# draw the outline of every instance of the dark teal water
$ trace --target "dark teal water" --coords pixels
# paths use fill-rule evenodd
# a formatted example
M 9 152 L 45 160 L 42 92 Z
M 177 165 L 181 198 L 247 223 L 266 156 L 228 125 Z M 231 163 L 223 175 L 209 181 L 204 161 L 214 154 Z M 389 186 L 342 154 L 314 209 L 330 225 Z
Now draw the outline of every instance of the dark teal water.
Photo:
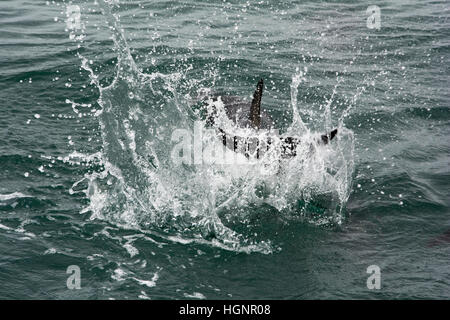
M 81 7 L 80 29 L 69 27 L 66 14 L 68 1 L 0 1 L 0 299 L 200 299 L 381 299 L 450 298 L 450 169 L 450 90 L 450 7 L 448 1 L 377 1 L 381 11 L 380 30 L 367 28 L 367 1 L 294 1 L 288 2 L 190 1 L 120 1 L 120 5 L 89 1 L 71 1 Z M 205 88 L 248 97 L 260 77 L 265 79 L 263 106 L 282 130 L 290 130 L 296 111 L 309 132 L 319 132 L 337 126 L 341 133 L 334 145 L 285 166 L 284 173 L 270 178 L 243 174 L 240 168 L 230 171 L 209 167 L 176 167 L 170 162 L 171 134 L 176 128 L 192 128 L 197 115 L 191 111 L 199 92 Z M 370 290 L 366 285 L 367 266 L 378 265 L 381 271 L 381 289 Z M 66 285 L 69 265 L 78 265 L 81 272 L 81 290 L 69 290 Z M 261 191 L 261 185 L 277 187 Z

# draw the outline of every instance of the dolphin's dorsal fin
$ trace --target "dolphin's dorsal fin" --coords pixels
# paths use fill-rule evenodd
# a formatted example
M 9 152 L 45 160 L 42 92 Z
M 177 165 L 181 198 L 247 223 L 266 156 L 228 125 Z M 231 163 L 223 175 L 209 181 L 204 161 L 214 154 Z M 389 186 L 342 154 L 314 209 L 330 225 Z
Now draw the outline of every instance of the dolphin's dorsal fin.
M 250 112 L 250 120 L 253 127 L 254 128 L 259 129 L 261 124 L 261 119 L 260 115 L 261 109 L 261 101 L 263 90 L 263 79 L 260 79 L 257 85 L 257 87 L 254 93 L 253 98 L 251 105 Z
M 326 135 L 322 135 L 321 137 L 322 141 L 324 144 L 328 144 L 329 140 L 330 141 L 336 136 L 338 129 L 334 129 L 334 130 L 330 132 L 330 133 Z

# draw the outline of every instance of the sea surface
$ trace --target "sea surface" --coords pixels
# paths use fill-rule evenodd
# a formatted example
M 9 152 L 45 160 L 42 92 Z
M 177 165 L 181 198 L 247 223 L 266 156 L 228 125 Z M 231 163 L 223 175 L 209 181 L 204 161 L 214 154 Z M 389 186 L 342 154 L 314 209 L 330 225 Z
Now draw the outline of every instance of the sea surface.
M 215 1 L 81 1 L 1 0 L 0 9 L 0 299 L 450 299 L 450 4 L 447 0 L 351 1 Z M 222 145 L 212 130 L 207 128 L 200 108 L 211 94 L 231 95 L 250 100 L 260 78 L 265 82 L 262 105 L 281 133 L 302 138 L 295 158 L 284 160 L 274 153 L 255 163 L 225 164 L 209 161 L 175 163 L 183 142 L 197 142 L 184 161 Z M 338 127 L 338 136 L 326 146 L 317 143 L 317 136 Z M 228 130 L 243 133 L 225 119 L 220 119 Z

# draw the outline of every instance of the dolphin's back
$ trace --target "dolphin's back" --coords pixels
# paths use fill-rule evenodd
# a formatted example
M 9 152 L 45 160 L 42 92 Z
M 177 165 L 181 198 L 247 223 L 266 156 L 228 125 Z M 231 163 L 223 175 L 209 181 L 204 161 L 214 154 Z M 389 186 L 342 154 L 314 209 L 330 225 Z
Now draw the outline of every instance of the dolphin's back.
M 239 127 L 244 128 L 251 128 L 256 130 L 263 129 L 269 130 L 274 128 L 273 121 L 267 113 L 261 109 L 261 100 L 263 89 L 263 80 L 261 79 L 258 83 L 250 104 L 247 100 L 235 96 L 216 94 L 211 98 L 216 102 L 219 98 L 223 103 L 227 117 Z M 298 137 L 281 137 L 281 151 L 283 158 L 296 156 L 296 147 L 300 142 Z M 247 144 L 249 139 L 243 137 L 231 136 L 220 127 L 216 127 L 218 131 L 222 136 L 223 144 L 232 150 L 236 152 L 237 145 L 236 141 L 243 141 Z M 337 135 L 337 128 L 329 133 L 320 136 L 319 142 L 326 145 Z M 207 124 L 215 126 L 215 119 L 218 110 L 213 107 L 208 113 L 208 119 Z M 245 146 L 244 154 L 248 157 L 249 144 Z M 260 150 L 257 146 L 256 157 L 259 158 Z M 268 137 L 267 146 L 271 144 L 272 139 Z M 231 144 L 227 143 L 228 140 L 233 141 Z
M 238 97 L 234 96 L 221 96 L 221 100 L 223 101 L 226 113 L 229 119 L 233 121 L 236 125 L 242 128 L 246 127 L 250 128 L 255 127 L 251 119 L 251 104 L 247 101 L 243 100 Z M 265 112 L 261 110 L 260 113 L 260 123 L 259 128 L 264 129 L 271 129 L 273 126 L 273 122 L 269 115 Z

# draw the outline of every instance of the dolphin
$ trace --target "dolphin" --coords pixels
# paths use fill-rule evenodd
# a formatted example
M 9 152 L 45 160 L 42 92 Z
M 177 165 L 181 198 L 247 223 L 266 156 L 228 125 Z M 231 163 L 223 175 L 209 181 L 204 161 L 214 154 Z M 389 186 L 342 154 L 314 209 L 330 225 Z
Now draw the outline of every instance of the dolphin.
M 212 97 L 213 103 L 219 99 L 223 102 L 227 117 L 234 122 L 234 124 L 241 128 L 249 128 L 257 132 L 262 129 L 266 130 L 270 130 L 274 129 L 274 123 L 270 117 L 265 111 L 261 109 L 261 103 L 263 90 L 264 86 L 263 79 L 260 79 L 253 94 L 253 98 L 250 105 L 245 101 L 240 98 L 235 96 L 219 95 Z M 217 116 L 217 110 L 214 106 L 208 109 L 207 124 L 216 128 L 222 138 L 223 144 L 228 148 L 236 152 L 243 152 L 248 158 L 251 143 L 250 139 L 229 134 L 222 128 L 217 125 L 215 120 Z M 280 136 L 281 146 L 281 154 L 283 158 L 288 158 L 296 156 L 296 146 L 301 142 L 299 137 Z M 329 143 L 337 134 L 337 128 L 327 134 L 321 135 L 318 143 L 325 145 Z M 259 140 L 256 143 L 256 157 L 259 158 L 262 152 L 262 148 L 269 149 L 273 141 L 269 136 L 263 147 Z M 237 144 L 244 142 L 244 147 L 239 149 Z
M 427 246 L 429 247 L 433 247 L 441 245 L 448 243 L 450 243 L 450 229 L 449 229 L 444 232 L 444 233 L 428 242 Z

